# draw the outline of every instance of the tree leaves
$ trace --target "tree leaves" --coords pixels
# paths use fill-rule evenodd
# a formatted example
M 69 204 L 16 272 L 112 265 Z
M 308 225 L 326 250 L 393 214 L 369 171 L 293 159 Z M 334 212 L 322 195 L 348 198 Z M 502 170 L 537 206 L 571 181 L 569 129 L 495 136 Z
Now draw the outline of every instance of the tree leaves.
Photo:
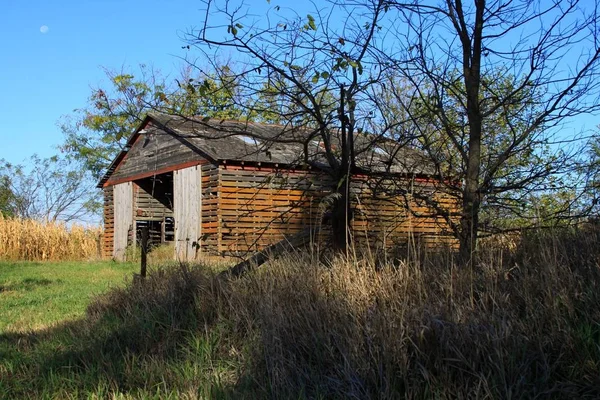
M 315 20 L 313 16 L 309 14 L 307 15 L 308 23 L 303 27 L 307 30 L 310 30 L 317 31 L 317 28 Z
M 237 95 L 236 85 L 232 72 L 223 66 L 220 71 L 196 76 L 191 76 L 184 72 L 180 77 L 169 82 L 157 74 L 145 75 L 143 68 L 139 77 L 129 74 L 114 74 L 106 71 L 111 85 L 93 90 L 89 97 L 87 106 L 76 110 L 72 115 L 63 117 L 60 126 L 65 136 L 65 141 L 61 148 L 70 158 L 80 160 L 85 168 L 96 178 L 101 177 L 108 165 L 123 147 L 131 133 L 136 129 L 147 112 L 151 111 L 183 115 L 233 119 L 239 118 L 240 110 L 234 106 L 233 97 Z
M 313 84 L 317 84 L 320 78 L 325 79 L 325 80 L 329 78 L 330 76 L 331 75 L 327 72 L 326 71 L 322 72 L 316 71 L 314 75 L 311 80 L 311 81 Z

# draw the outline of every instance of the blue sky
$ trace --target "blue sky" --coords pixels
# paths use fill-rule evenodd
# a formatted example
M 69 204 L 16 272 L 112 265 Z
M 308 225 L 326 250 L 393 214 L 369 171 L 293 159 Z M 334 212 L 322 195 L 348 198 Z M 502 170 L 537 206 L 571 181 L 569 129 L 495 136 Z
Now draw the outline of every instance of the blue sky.
M 32 0 L 3 0 L 0 9 L 0 115 L 0 157 L 12 162 L 21 162 L 35 152 L 43 157 L 55 154 L 63 136 L 56 124 L 61 116 L 85 105 L 91 86 L 101 85 L 105 81 L 102 67 L 119 70 L 124 67 L 134 71 L 140 62 L 158 67 L 165 75 L 179 69 L 180 64 L 176 57 L 185 55 L 179 35 L 184 31 L 200 22 L 202 2 L 195 0 L 147 1 L 131 0 Z M 41 26 L 48 26 L 47 33 L 42 33 Z
M 101 86 L 106 82 L 103 67 L 114 70 L 136 71 L 139 63 L 152 65 L 166 75 L 179 71 L 181 63 L 176 56 L 185 56 L 180 37 L 182 33 L 199 24 L 203 16 L 200 10 L 204 4 L 199 0 L 29 0 L 3 0 L 0 9 L 0 157 L 14 163 L 22 162 L 33 153 L 46 157 L 55 154 L 64 137 L 57 125 L 61 116 L 71 114 L 75 108 L 84 107 L 91 88 Z M 598 117 L 582 116 L 569 125 L 569 130 L 592 129 L 598 124 Z M 258 9 L 267 8 L 267 0 L 247 0 L 256 16 L 265 15 Z M 293 2 L 295 8 L 309 2 Z M 282 0 L 280 4 L 289 4 Z M 308 9 L 314 6 L 304 5 Z

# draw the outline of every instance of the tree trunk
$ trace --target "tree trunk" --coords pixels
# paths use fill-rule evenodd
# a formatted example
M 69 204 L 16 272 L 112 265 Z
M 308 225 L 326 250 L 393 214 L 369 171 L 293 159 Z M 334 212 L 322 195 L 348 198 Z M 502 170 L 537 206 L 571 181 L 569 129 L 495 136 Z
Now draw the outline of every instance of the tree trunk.
M 475 0 L 475 20 L 473 34 L 470 35 L 464 22 L 464 13 L 461 0 L 455 0 L 453 11 L 458 16 L 452 17 L 461 41 L 463 53 L 463 75 L 466 92 L 466 107 L 469 129 L 469 140 L 466 160 L 466 170 L 463 194 L 462 214 L 460 228 L 460 246 L 459 250 L 461 261 L 465 266 L 471 266 L 473 262 L 473 256 L 476 249 L 479 221 L 478 221 L 481 202 L 481 194 L 479 190 L 479 178 L 481 166 L 481 148 L 483 120 L 480 107 L 481 61 L 485 0 Z
M 474 253 L 475 253 L 478 236 L 479 215 L 480 203 L 478 193 L 472 189 L 473 183 L 469 184 L 466 184 L 463 194 L 462 215 L 460 223 L 459 252 L 460 260 L 463 265 L 468 266 L 472 265 Z
M 482 119 L 480 113 L 478 104 L 469 104 L 470 103 L 476 103 L 479 83 L 477 81 L 470 89 L 467 85 L 467 90 L 469 94 L 468 101 L 469 125 L 470 132 L 469 139 L 469 146 L 467 154 L 467 165 L 463 190 L 462 213 L 460 227 L 460 248 L 459 250 L 461 261 L 466 267 L 472 265 L 473 255 L 477 244 L 479 221 L 479 214 L 481 202 L 481 195 L 479 191 L 479 179 L 481 164 L 481 151 Z M 473 77 L 467 75 L 468 79 Z
M 332 234 L 332 242 L 334 250 L 341 252 L 345 252 L 348 250 L 348 246 L 350 239 L 350 234 L 349 227 L 351 218 L 349 190 L 349 176 L 339 178 L 344 180 L 337 192 L 338 196 L 333 204 L 331 216 Z
M 350 162 L 351 164 L 350 156 L 349 141 L 347 137 L 348 127 L 348 118 L 345 111 L 346 92 L 343 84 L 340 88 L 340 100 L 339 115 L 341 126 L 341 161 L 337 175 L 337 196 L 332 208 L 332 239 L 334 250 L 347 253 L 349 241 L 349 228 L 351 216 L 350 211 L 350 177 L 351 173 Z

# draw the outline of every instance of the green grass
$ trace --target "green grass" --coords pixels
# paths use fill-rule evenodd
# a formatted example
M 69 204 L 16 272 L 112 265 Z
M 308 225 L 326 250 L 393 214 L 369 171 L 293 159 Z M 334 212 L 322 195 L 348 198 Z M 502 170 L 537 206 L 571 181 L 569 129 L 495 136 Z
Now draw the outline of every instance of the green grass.
M 123 286 L 126 275 L 130 275 L 140 267 L 131 263 L 97 262 L 0 262 L 0 333 L 7 332 L 38 330 L 66 320 L 74 320 L 82 317 L 89 302 L 96 295 L 105 292 L 112 287 Z
M 218 277 L 213 265 L 175 265 L 153 269 L 145 280 L 98 279 L 94 276 L 136 270 L 135 266 L 103 264 L 86 266 L 20 264 L 3 272 L 3 296 L 22 294 L 18 313 L 25 319 L 0 333 L 0 398 L 101 399 L 228 398 L 321 399 L 458 399 L 600 399 L 600 229 L 542 233 L 523 238 L 513 250 L 491 247 L 480 251 L 476 268 L 470 269 L 455 263 L 451 254 L 424 255 L 420 260 L 404 260 L 390 256 L 386 262 L 367 258 L 352 260 L 318 258 L 309 252 L 290 254 L 240 278 L 227 281 Z M 61 310 L 47 311 L 46 301 L 59 297 L 72 303 L 62 314 L 65 320 L 57 323 Z M 10 308 L 0 298 L 1 320 Z M 68 282 L 61 294 L 57 286 Z M 107 290 L 91 299 L 90 295 Z
M 3 328 L 0 332 L 0 399 L 27 398 L 69 399 L 84 398 L 101 399 L 222 398 L 239 397 L 231 394 L 230 383 L 238 365 L 230 357 L 222 358 L 226 326 L 215 325 L 206 331 L 194 308 L 197 288 L 206 286 L 207 281 L 213 279 L 212 273 L 193 275 L 184 272 L 178 274 L 178 268 L 152 270 L 147 282 L 132 282 L 131 272 L 137 270 L 137 264 L 96 263 L 92 264 L 60 263 L 46 264 L 20 263 L 3 264 L 0 312 Z

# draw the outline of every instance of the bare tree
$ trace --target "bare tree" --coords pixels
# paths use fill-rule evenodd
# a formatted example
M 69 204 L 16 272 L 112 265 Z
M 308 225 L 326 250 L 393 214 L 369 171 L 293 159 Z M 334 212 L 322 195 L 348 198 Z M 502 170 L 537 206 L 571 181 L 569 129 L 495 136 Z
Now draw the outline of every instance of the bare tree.
M 6 182 L 11 193 L 8 206 L 14 216 L 39 220 L 47 222 L 68 222 L 76 220 L 87 220 L 95 215 L 99 210 L 98 193 L 94 186 L 94 181 L 84 172 L 80 166 L 58 157 L 42 159 L 35 155 L 30 158 L 27 166 L 10 164 L 4 160 L 0 160 L 0 177 Z
M 597 1 L 557 0 L 548 1 L 476 0 L 464 4 L 462 0 L 446 0 L 441 2 L 417 1 L 389 1 L 388 5 L 396 11 L 395 42 L 398 50 L 387 61 L 395 67 L 396 75 L 410 88 L 411 96 L 397 98 L 421 132 L 421 142 L 438 166 L 441 173 L 449 173 L 462 183 L 458 194 L 462 204 L 460 222 L 457 228 L 462 260 L 470 262 L 477 243 L 482 207 L 493 204 L 499 205 L 515 193 L 521 196 L 537 191 L 548 192 L 553 177 L 557 179 L 569 172 L 576 153 L 568 148 L 577 138 L 566 136 L 562 130 L 570 118 L 599 110 L 600 66 L 600 24 Z M 417 113 L 414 106 L 415 98 L 420 100 Z
M 384 72 L 380 47 L 374 44 L 381 40 L 381 24 L 387 7 L 383 0 L 372 0 L 343 5 L 331 3 L 329 7 L 304 16 L 278 6 L 272 7 L 266 17 L 256 20 L 250 15 L 248 6 L 230 1 L 219 2 L 208 0 L 205 4 L 204 20 L 200 28 L 187 34 L 186 39 L 189 45 L 200 51 L 204 59 L 215 60 L 222 51 L 236 51 L 236 72 L 230 76 L 242 93 L 240 107 L 244 109 L 248 118 L 279 123 L 290 129 L 302 130 L 305 150 L 303 162 L 329 174 L 334 182 L 333 189 L 335 193 L 331 216 L 334 247 L 346 250 L 349 238 L 351 172 L 356 165 L 354 138 L 359 130 L 369 125 L 373 117 L 372 87 L 379 84 Z M 323 150 L 320 158 L 311 158 L 308 149 L 315 142 Z M 347 21 L 336 30 L 331 20 Z

